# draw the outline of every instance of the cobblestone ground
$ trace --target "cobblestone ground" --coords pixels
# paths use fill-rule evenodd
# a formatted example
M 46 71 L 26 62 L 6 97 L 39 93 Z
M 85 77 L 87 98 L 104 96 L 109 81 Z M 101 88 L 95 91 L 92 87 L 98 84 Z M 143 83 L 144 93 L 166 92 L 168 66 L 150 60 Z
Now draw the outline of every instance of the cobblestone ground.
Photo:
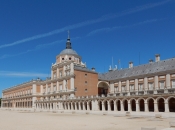
M 158 129 L 156 130 L 161 130 L 164 128 L 168 128 L 169 126 L 169 121 L 174 119 L 172 118 L 165 118 L 157 120 L 153 118 L 148 118 L 120 117 L 113 116 L 95 115 L 75 114 L 56 113 L 36 112 L 18 111 L 14 111 L 0 110 L 0 130 L 141 130 L 142 125 L 143 126 L 155 127 Z

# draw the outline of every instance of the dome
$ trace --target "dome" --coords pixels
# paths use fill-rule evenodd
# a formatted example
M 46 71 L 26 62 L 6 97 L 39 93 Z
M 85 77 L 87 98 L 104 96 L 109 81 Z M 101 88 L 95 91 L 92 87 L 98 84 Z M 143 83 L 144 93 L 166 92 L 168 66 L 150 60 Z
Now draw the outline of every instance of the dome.
M 67 55 L 65 54 L 70 55 L 77 55 L 78 56 L 77 52 L 72 49 L 65 49 L 62 51 L 61 52 L 59 55 Z

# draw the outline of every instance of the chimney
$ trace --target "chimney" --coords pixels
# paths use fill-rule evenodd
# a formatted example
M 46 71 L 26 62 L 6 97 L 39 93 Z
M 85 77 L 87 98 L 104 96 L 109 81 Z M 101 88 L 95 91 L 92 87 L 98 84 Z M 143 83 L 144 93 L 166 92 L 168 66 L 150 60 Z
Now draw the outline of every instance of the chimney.
M 95 72 L 95 68 L 93 67 L 90 69 Z
M 153 63 L 153 60 L 151 59 L 150 58 L 149 63 Z
M 133 66 L 133 62 L 131 60 L 129 63 L 129 68 L 132 68 Z
M 156 54 L 155 56 L 155 60 L 156 62 L 160 61 L 160 54 Z

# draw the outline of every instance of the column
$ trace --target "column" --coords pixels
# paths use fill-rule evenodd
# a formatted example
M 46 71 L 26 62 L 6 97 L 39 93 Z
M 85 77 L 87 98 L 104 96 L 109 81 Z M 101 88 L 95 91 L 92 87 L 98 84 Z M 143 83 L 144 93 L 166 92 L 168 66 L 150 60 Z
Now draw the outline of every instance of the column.
M 81 110 L 81 106 L 80 102 L 78 102 L 79 108 L 79 110 Z
M 138 91 L 138 79 L 135 79 L 135 91 Z
M 124 111 L 123 101 L 120 101 L 121 111 Z
M 128 111 L 130 112 L 131 111 L 131 107 L 130 100 L 128 102 Z
M 166 86 L 164 87 L 169 88 L 170 88 L 171 84 L 170 86 L 170 74 L 166 74 Z
M 158 106 L 157 101 L 154 101 L 154 112 L 158 112 Z
M 51 93 L 53 93 L 53 83 L 51 83 Z
M 128 93 L 129 91 L 129 80 L 126 81 L 126 87 Z
M 63 90 L 66 90 L 66 80 L 63 80 Z
M 59 82 L 57 80 L 57 93 L 59 90 Z
M 158 76 L 155 76 L 154 79 L 154 86 L 155 84 L 154 89 L 158 89 Z
M 165 112 L 169 112 L 169 107 L 168 102 L 169 101 L 165 100 Z
M 138 100 L 136 102 L 136 112 L 139 112 L 140 110 Z
M 108 107 L 108 111 L 111 111 L 110 101 L 107 101 Z
M 119 83 L 119 92 L 121 92 L 121 81 L 119 81 L 118 85 Z
M 33 95 L 36 95 L 36 86 L 37 88 L 36 84 L 33 84 L 32 89 L 32 91 Z M 35 105 L 36 97 L 34 96 L 32 98 L 32 108 L 35 108 Z
M 59 68 L 57 68 L 57 78 L 59 78 Z
M 83 110 L 85 110 L 85 103 L 83 101 Z
M 118 102 L 114 101 L 114 111 L 118 111 L 117 108 L 117 103 Z
M 148 80 L 146 76 L 144 79 L 144 90 L 148 90 Z
M 144 103 L 145 108 L 145 112 L 148 112 L 148 104 L 146 100 Z
M 87 111 L 91 110 L 90 109 L 89 102 L 87 102 Z
M 73 103 L 72 101 L 71 104 L 71 110 L 74 110 Z
M 77 103 L 75 103 L 75 110 L 77 110 Z

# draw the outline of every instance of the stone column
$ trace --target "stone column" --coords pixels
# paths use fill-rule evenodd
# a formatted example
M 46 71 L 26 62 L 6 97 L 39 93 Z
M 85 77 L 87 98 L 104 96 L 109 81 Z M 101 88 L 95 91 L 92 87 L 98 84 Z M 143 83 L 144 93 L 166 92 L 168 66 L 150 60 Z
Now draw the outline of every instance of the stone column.
M 81 108 L 81 104 L 82 103 L 78 102 L 79 108 L 79 110 L 83 110 Z
M 168 102 L 169 101 L 165 100 L 165 112 L 169 112 L 169 107 Z
M 66 90 L 66 80 L 63 80 L 63 90 Z
M 140 110 L 139 106 L 139 102 L 137 100 L 136 103 L 136 112 L 139 112 Z
M 118 111 L 117 108 L 117 102 L 115 100 L 114 105 L 114 111 Z
M 119 81 L 118 85 L 119 83 L 119 92 L 121 92 L 121 81 Z
M 129 80 L 126 81 L 126 87 L 128 93 L 129 91 Z
M 83 110 L 85 110 L 85 103 L 83 101 Z
M 157 101 L 154 101 L 154 112 L 158 112 L 158 106 Z
M 130 113 L 131 109 L 131 104 L 129 99 L 128 104 L 128 110 Z
M 166 74 L 166 86 L 164 87 L 169 88 L 170 88 L 171 84 L 170 86 L 170 74 Z
M 138 91 L 138 79 L 135 79 L 135 91 Z
M 107 101 L 108 107 L 108 111 L 111 111 L 110 101 Z
M 90 109 L 89 102 L 87 102 L 87 111 L 91 110 Z
M 57 67 L 57 78 L 59 78 L 59 69 Z
M 148 112 L 148 104 L 146 100 L 144 103 L 145 108 L 145 112 Z
M 154 79 L 154 86 L 155 84 L 154 89 L 156 89 L 158 88 L 158 76 L 155 76 Z
M 36 108 L 35 107 L 36 95 L 35 97 L 36 93 L 36 86 L 37 88 L 36 84 L 33 84 L 32 87 L 32 96 L 33 94 L 32 101 L 32 108 Z
M 71 110 L 74 110 L 73 103 L 71 101 Z
M 40 85 L 41 90 L 41 94 L 43 94 L 43 85 Z
M 144 79 L 144 90 L 148 90 L 148 80 L 146 76 Z
M 75 110 L 77 110 L 77 103 L 75 103 Z
M 124 111 L 123 101 L 120 101 L 121 111 Z

